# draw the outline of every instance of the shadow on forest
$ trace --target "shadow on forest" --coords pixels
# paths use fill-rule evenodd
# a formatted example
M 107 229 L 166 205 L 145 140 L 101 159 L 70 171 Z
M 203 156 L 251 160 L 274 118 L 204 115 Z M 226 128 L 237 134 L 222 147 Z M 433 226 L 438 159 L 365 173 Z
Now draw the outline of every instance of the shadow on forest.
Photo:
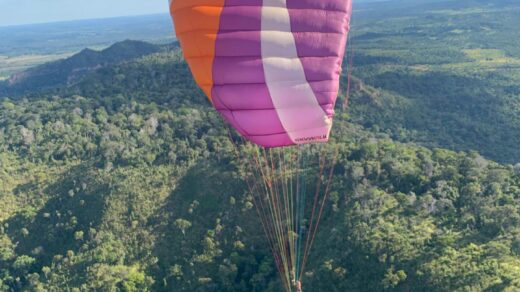
M 53 255 L 64 255 L 70 250 L 74 251 L 78 250 L 82 242 L 77 232 L 83 232 L 83 236 L 87 237 L 90 228 L 96 228 L 100 225 L 104 211 L 104 199 L 110 190 L 106 184 L 94 183 L 96 179 L 92 173 L 90 164 L 83 164 L 72 168 L 60 179 L 53 184 L 42 190 L 43 195 L 50 198 L 36 214 L 19 213 L 7 221 L 9 227 L 7 231 L 9 235 L 17 245 L 16 250 L 18 254 L 26 254 L 38 259 L 38 265 L 33 268 L 38 272 L 42 267 L 51 264 Z M 32 182 L 15 188 L 15 193 L 25 193 L 38 188 L 37 183 Z
M 247 187 L 232 166 L 228 163 L 222 162 L 203 161 L 191 167 L 178 183 L 177 188 L 170 194 L 164 207 L 158 211 L 156 217 L 152 223 L 156 228 L 156 233 L 161 235 L 155 246 L 154 254 L 159 260 L 157 267 L 153 274 L 157 275 L 155 291 L 170 291 L 176 286 L 175 281 L 181 281 L 186 289 L 193 291 L 221 291 L 227 285 L 232 285 L 227 288 L 237 291 L 237 287 L 243 287 L 244 291 L 259 291 L 243 280 L 248 279 L 258 272 L 259 264 L 269 253 L 254 209 L 246 209 L 244 206 L 247 195 Z M 207 238 L 214 238 L 217 249 L 224 253 L 217 258 L 226 262 L 225 258 L 233 257 L 233 242 L 238 239 L 251 241 L 246 244 L 249 250 L 236 253 L 235 260 L 240 257 L 236 278 L 231 280 L 232 284 L 222 284 L 229 280 L 228 275 L 222 274 L 220 270 L 213 270 L 220 265 L 202 263 L 197 257 L 204 256 L 211 253 L 208 248 Z M 212 284 L 204 285 L 199 284 L 194 274 L 187 274 L 190 270 L 200 277 L 205 276 L 214 278 Z M 171 268 L 176 265 L 182 266 L 185 278 L 176 279 L 171 272 Z M 175 222 L 179 219 L 183 219 L 190 223 L 190 227 L 183 232 Z M 246 235 L 242 238 L 237 235 L 237 229 L 241 229 Z M 223 226 L 221 231 L 217 225 Z M 266 283 L 262 283 L 261 287 L 265 287 Z M 274 276 L 273 272 L 270 277 Z

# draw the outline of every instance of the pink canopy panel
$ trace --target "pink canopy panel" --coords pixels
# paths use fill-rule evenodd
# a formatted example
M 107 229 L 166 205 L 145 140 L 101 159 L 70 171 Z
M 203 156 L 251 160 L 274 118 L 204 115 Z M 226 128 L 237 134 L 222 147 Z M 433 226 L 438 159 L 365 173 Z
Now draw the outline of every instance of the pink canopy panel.
M 197 82 L 224 118 L 244 137 L 254 143 L 268 148 L 328 141 L 332 125 L 335 104 L 339 89 L 339 81 L 352 9 L 352 0 L 171 0 L 170 7 L 177 35 L 188 63 Z

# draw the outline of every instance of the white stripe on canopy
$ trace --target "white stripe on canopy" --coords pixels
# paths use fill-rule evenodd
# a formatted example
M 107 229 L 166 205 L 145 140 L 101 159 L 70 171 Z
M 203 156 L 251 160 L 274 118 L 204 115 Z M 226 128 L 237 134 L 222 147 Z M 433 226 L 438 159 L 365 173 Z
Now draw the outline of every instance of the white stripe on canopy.
M 287 7 L 286 0 L 264 0 L 262 10 L 262 27 L 261 36 L 263 64 L 266 81 L 272 100 L 282 125 L 294 143 L 299 144 L 328 140 L 332 124 L 332 120 L 327 115 L 319 104 L 313 91 L 306 78 L 303 65 L 297 54 L 296 43 L 291 28 L 290 15 Z

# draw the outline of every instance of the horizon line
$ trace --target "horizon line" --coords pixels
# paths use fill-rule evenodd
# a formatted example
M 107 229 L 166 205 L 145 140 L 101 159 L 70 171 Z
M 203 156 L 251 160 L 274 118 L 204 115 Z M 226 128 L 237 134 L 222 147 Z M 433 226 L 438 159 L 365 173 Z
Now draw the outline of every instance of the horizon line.
M 118 16 L 106 17 L 82 18 L 66 20 L 51 21 L 45 22 L 38 22 L 30 23 L 16 24 L 0 25 L 0 29 L 9 28 L 13 28 L 27 26 L 41 25 L 54 24 L 68 23 L 86 21 L 102 20 L 111 19 L 126 18 L 130 18 L 144 16 L 165 15 L 169 15 L 168 11 L 163 13 L 156 13 L 138 14 L 122 15 Z

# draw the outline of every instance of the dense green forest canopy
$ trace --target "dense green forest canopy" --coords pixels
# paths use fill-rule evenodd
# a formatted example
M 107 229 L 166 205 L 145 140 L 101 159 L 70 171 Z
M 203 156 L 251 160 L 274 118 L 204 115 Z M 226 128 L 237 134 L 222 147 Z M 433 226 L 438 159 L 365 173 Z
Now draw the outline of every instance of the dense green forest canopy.
M 354 50 L 354 75 L 360 79 L 359 90 L 353 96 L 351 116 L 355 122 L 391 133 L 392 138 L 402 141 L 413 141 L 428 145 L 460 150 L 476 150 L 487 157 L 501 162 L 516 163 L 520 161 L 519 139 L 520 125 L 519 99 L 520 95 L 520 32 L 517 28 L 520 24 L 520 6 L 518 1 L 389 1 L 368 5 L 359 5 L 360 9 L 353 17 L 354 24 L 351 45 Z
M 21 93 L 6 93 L 0 99 L 0 291 L 281 291 L 280 283 L 246 186 L 224 124 L 195 85 L 178 48 L 172 44 L 145 56 L 102 65 L 73 83 Z M 422 3 L 402 1 L 407 9 L 390 9 L 391 3 L 362 4 L 354 20 L 355 75 L 349 111 L 338 109 L 331 146 L 340 148 L 330 199 L 303 285 L 307 291 L 516 291 L 520 289 L 520 165 L 514 165 L 520 155 L 516 146 L 520 98 L 516 59 L 520 56 L 513 44 L 515 14 L 520 6 L 511 1 Z M 514 164 L 496 163 L 487 158 Z M 338 104 L 345 101 L 344 90 Z

